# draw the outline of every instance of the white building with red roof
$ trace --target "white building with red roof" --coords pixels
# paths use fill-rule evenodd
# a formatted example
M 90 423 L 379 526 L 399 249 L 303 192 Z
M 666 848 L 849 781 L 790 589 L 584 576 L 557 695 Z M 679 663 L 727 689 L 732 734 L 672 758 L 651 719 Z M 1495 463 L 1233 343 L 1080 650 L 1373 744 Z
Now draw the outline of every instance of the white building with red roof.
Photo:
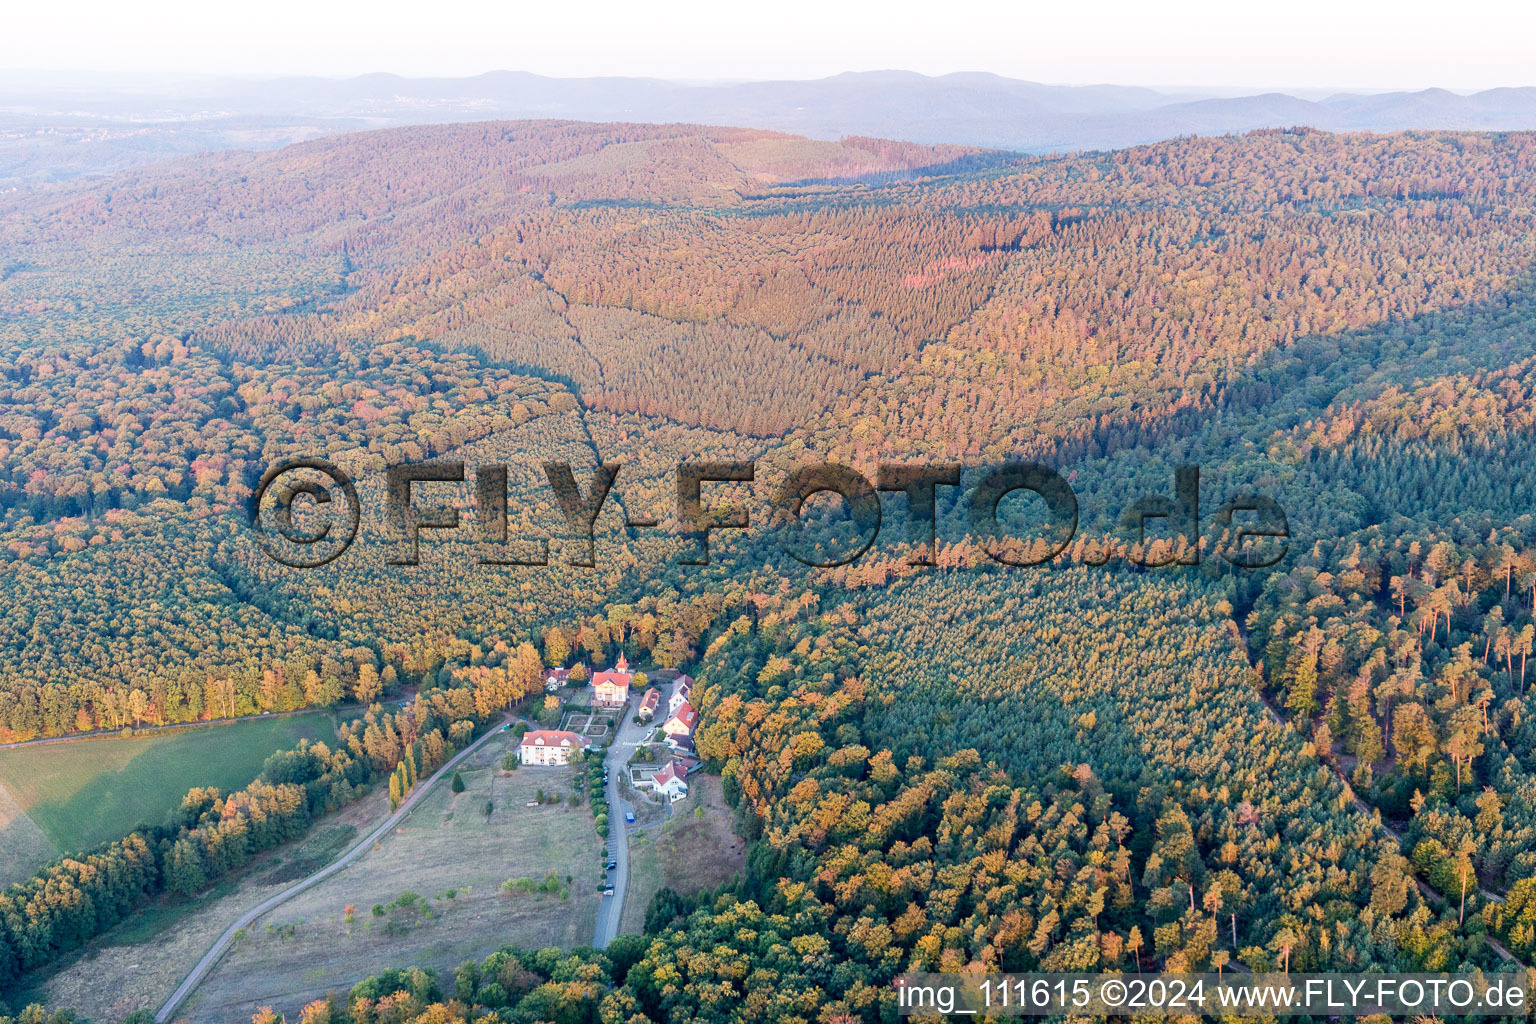
M 593 695 L 594 705 L 605 707 L 621 707 L 627 703 L 633 676 L 629 671 L 627 660 L 621 654 L 612 670 L 595 673 L 593 677 Z
M 692 689 L 694 682 L 687 674 L 679 674 L 668 701 L 668 714 L 674 714 L 682 704 L 690 702 Z
M 660 691 L 653 687 L 646 690 L 636 714 L 644 723 L 652 720 L 659 704 Z
M 684 701 L 663 724 L 661 728 L 669 739 L 691 737 L 698 720 L 698 715 L 692 705 Z
M 669 763 L 650 776 L 648 783 L 656 792 L 663 796 L 670 802 L 676 802 L 687 797 L 688 788 L 685 778 L 685 772 L 674 761 Z
M 519 761 L 525 765 L 567 765 L 574 753 L 588 748 L 589 743 L 574 732 L 558 730 L 533 730 L 524 734 L 519 745 Z

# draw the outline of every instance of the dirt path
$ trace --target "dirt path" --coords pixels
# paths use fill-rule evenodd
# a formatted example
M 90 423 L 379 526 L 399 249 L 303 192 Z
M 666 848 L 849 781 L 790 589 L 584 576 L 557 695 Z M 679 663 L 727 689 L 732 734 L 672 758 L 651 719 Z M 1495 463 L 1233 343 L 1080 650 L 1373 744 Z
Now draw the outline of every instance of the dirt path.
M 1405 837 L 1402 829 L 1391 824 L 1372 807 L 1359 797 L 1338 766 L 1325 761 L 1360 814 L 1370 817 L 1374 815 L 1378 826 L 1397 843 L 1405 858 L 1409 856 L 1402 846 Z M 1505 962 L 1520 963 L 1506 945 L 1484 932 L 1484 939 Z M 1257 695 L 1275 721 L 1283 726 L 1289 724 L 1274 705 L 1268 693 L 1260 690 Z M 1421 878 L 1415 876 L 1415 881 L 1421 892 L 1432 902 L 1443 906 L 1447 901 Z M 1505 902 L 1503 895 L 1479 886 L 1478 893 L 1485 899 L 1496 904 Z
M 428 780 L 418 785 L 389 818 L 331 863 L 252 908 L 231 924 L 194 967 L 187 977 L 158 1011 L 155 1018 L 161 1024 L 167 1022 L 228 949 L 237 934 L 266 913 L 347 867 L 366 853 L 373 844 L 404 821 L 413 807 L 457 765 L 472 754 L 499 732 L 505 722 L 511 719 L 507 716 L 437 770 Z

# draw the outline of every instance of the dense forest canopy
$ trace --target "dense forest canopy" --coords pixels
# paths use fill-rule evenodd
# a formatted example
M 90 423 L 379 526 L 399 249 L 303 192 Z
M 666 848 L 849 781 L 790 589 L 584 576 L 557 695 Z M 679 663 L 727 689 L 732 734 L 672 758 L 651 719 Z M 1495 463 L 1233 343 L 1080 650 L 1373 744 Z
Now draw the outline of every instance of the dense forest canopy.
M 537 122 L 400 129 L 323 140 L 268 154 L 216 154 L 0 201 L 0 549 L 10 612 L 0 624 L 0 740 L 374 699 L 387 684 L 521 697 L 531 666 L 638 653 L 699 678 L 700 752 L 718 773 L 752 851 L 744 878 L 711 897 L 657 904 L 646 937 L 600 957 L 507 951 L 448 980 L 389 974 L 307 1019 L 373 1021 L 385 1000 L 430 1019 L 533 1019 L 540 993 L 601 1008 L 601 1020 L 871 1020 L 890 1012 L 889 979 L 904 969 L 1185 967 L 1485 968 L 1536 954 L 1536 671 L 1536 452 L 1530 437 L 1536 362 L 1536 135 L 1336 135 L 1300 130 L 1173 142 L 1110 153 L 1036 159 L 853 138 L 834 144 L 734 129 Z M 758 479 L 719 494 L 760 509 L 789 468 L 826 457 L 875 478 L 879 462 L 1045 462 L 1071 480 L 1084 508 L 1077 541 L 1052 565 L 999 569 L 957 518 L 958 488 L 943 492 L 935 568 L 917 569 L 894 527 L 855 565 L 813 570 L 789 559 L 763 530 L 715 537 L 709 567 L 679 565 L 677 539 L 625 525 L 649 515 L 672 527 L 676 464 L 691 459 L 757 459 Z M 384 465 L 444 458 L 508 464 L 513 532 L 554 539 L 549 567 L 478 566 L 470 528 L 433 538 L 421 567 L 389 565 L 376 518 L 345 557 L 316 571 L 275 566 L 251 540 L 247 503 L 267 464 L 321 454 L 354 471 L 368 509 L 382 507 Z M 1168 493 L 1184 465 L 1200 466 L 1202 522 L 1166 547 L 1209 554 L 1220 539 L 1212 514 L 1231 494 L 1261 490 L 1285 507 L 1290 555 L 1269 570 L 1239 571 L 1218 559 L 1143 571 L 1116 517 L 1137 496 Z M 625 464 L 597 527 L 597 566 L 573 567 L 542 461 L 571 461 L 583 487 L 600 461 Z

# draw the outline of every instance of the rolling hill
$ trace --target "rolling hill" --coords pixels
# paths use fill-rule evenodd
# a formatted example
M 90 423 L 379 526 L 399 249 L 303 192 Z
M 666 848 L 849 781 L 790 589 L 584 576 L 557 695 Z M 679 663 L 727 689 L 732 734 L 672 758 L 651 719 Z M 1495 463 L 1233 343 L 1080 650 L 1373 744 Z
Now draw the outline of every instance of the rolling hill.
M 512 70 L 463 78 L 411 78 L 381 73 L 342 79 L 307 77 L 266 80 L 129 78 L 71 87 L 14 74 L 0 79 L 0 186 L 63 180 L 199 151 L 273 148 L 322 135 L 393 125 L 529 118 L 743 126 L 778 130 L 822 139 L 867 136 L 1038 153 L 1115 149 L 1188 135 L 1213 135 L 1301 125 L 1331 131 L 1470 130 L 1504 131 L 1536 129 L 1536 89 L 1494 89 L 1466 96 L 1442 90 L 1301 97 L 1279 93 L 1232 95 L 1196 90 L 1176 94 L 1123 85 L 1061 86 L 1011 79 L 987 73 L 958 73 L 932 77 L 904 71 L 847 73 L 819 80 L 692 84 L 640 78 L 553 78 Z

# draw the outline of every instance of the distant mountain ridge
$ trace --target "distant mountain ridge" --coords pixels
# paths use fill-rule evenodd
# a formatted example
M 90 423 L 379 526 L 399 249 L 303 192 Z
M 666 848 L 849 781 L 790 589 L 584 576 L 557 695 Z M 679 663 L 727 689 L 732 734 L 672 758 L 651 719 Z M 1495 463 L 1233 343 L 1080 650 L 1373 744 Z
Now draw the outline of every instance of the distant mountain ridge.
M 1329 131 L 1536 130 L 1536 87 L 1494 89 L 1465 96 L 1442 89 L 1374 94 L 1343 93 L 1314 100 L 1279 92 L 1237 96 L 1164 92 L 1132 86 L 1059 86 L 970 71 L 934 77 L 903 71 L 847 73 L 817 80 L 693 85 L 651 78 L 553 78 L 520 71 L 497 71 L 466 78 L 408 78 L 383 72 L 344 79 L 293 77 L 257 81 L 222 78 L 170 81 L 142 80 L 67 89 L 13 75 L 0 79 L 0 186 L 55 181 L 193 152 L 224 148 L 271 148 L 314 136 L 392 125 L 492 119 L 559 118 L 591 121 L 678 122 L 774 129 L 824 139 L 860 134 L 919 142 L 973 145 L 1035 153 L 1118 148 L 1173 138 L 1305 125 Z

